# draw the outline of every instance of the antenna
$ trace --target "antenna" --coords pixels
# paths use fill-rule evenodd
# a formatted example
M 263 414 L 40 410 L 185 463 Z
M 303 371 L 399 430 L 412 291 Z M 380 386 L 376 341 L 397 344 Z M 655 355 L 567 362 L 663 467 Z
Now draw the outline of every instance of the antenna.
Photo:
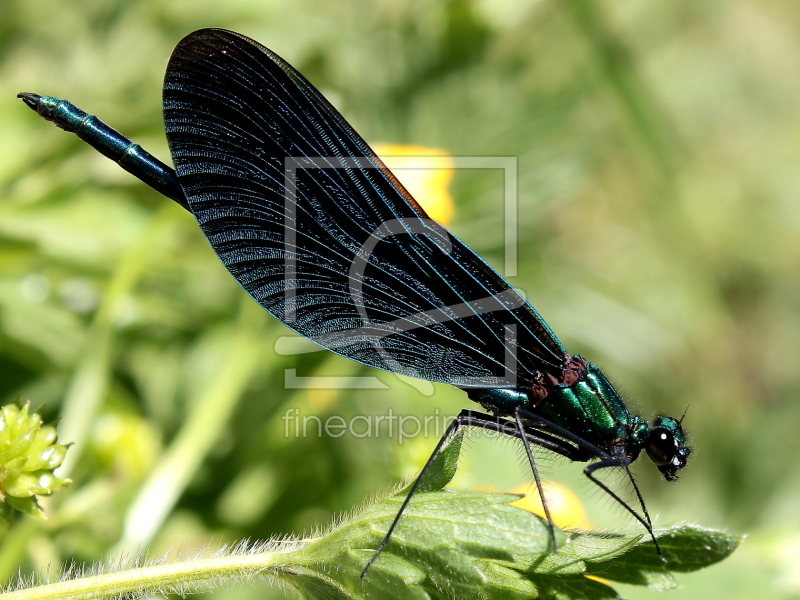
M 689 403 L 686 408 L 682 416 L 678 422 L 679 424 L 680 425 L 684 419 L 690 405 Z

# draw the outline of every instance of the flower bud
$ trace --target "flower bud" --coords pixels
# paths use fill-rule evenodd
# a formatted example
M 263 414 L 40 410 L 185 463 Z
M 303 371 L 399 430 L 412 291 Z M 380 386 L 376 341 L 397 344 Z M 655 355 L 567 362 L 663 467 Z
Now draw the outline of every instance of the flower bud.
M 42 510 L 37 501 L 37 496 L 49 495 L 58 490 L 68 483 L 69 479 L 61 479 L 52 472 L 63 462 L 67 447 L 58 443 L 56 430 L 53 426 L 44 425 L 39 414 L 30 412 L 30 402 L 21 407 L 15 404 L 6 405 L 0 409 L 0 520 L 9 521 L 14 509 L 32 516 L 43 517 Z

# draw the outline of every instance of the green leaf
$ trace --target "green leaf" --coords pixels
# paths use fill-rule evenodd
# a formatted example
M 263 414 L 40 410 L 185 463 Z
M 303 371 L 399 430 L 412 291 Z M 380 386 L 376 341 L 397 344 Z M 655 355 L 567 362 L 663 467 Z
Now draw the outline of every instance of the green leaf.
M 293 571 L 291 579 L 291 587 L 295 589 L 302 597 L 318 600 L 357 600 L 359 596 L 351 593 L 334 580 L 317 571 L 309 569 L 297 569 Z
M 587 572 L 587 561 L 593 562 L 609 560 L 618 556 L 635 546 L 641 539 L 642 535 L 626 536 L 581 532 L 573 534 L 568 544 L 560 544 L 558 552 L 548 554 L 541 562 L 533 566 L 532 571 L 536 573 L 548 575 L 559 575 L 582 574 Z
M 533 582 L 518 571 L 504 566 L 493 561 L 478 561 L 485 578 L 485 582 L 481 597 L 487 600 L 529 600 L 538 596 L 538 592 Z
M 433 460 L 426 473 L 424 479 L 420 482 L 417 492 L 421 493 L 441 490 L 452 480 L 455 475 L 457 470 L 464 433 L 463 428 L 446 441 L 443 447 Z
M 589 564 L 587 573 L 615 581 L 636 585 L 642 585 L 661 590 L 670 589 L 676 585 L 671 572 L 690 572 L 704 568 L 722 560 L 731 554 L 741 541 L 740 537 L 691 525 L 683 525 L 657 534 L 663 555 L 655 554 L 652 543 L 646 538 L 623 555 L 609 560 Z
M 677 572 L 689 572 L 698 570 L 719 562 L 730 555 L 736 548 L 741 541 L 742 537 L 692 525 L 685 525 L 659 533 L 658 539 L 670 570 Z
M 430 597 L 420 584 L 427 578 L 427 574 L 415 564 L 402 558 L 389 554 L 387 560 L 375 565 L 375 575 L 370 570 L 369 586 L 376 598 L 390 598 L 400 600 L 425 600 Z M 353 589 L 366 588 L 367 583 L 360 581 L 360 574 L 367 562 L 373 554 L 373 550 L 351 550 L 341 557 L 340 566 L 348 566 L 351 576 L 346 583 Z M 353 574 L 357 579 L 352 579 Z
M 253 552 L 241 551 L 201 558 L 201 566 L 186 562 L 137 568 L 135 575 L 118 570 L 94 577 L 83 586 L 102 586 L 104 597 L 117 597 L 131 592 L 170 591 L 183 594 L 213 580 L 219 586 L 232 579 L 265 572 L 272 580 L 309 600 L 522 600 L 537 598 L 548 600 L 615 600 L 620 598 L 608 581 L 613 580 L 665 589 L 673 585 L 671 570 L 692 571 L 722 559 L 735 549 L 739 538 L 687 525 L 660 532 L 665 555 L 655 555 L 652 545 L 641 534 L 625 535 L 596 532 L 559 532 L 560 551 L 553 553 L 546 523 L 534 514 L 508 504 L 517 495 L 438 491 L 419 494 L 410 502 L 390 542 L 371 567 L 364 581 L 360 573 L 374 554 L 405 495 L 404 491 L 371 505 L 316 540 L 282 541 L 278 544 L 257 546 Z M 73 580 L 47 587 L 47 598 L 62 599 Z M 134 586 L 130 577 L 140 578 Z
M 671 571 L 692 571 L 722 559 L 735 549 L 739 538 L 687 525 L 659 533 L 664 555 L 658 556 L 644 534 L 621 535 L 617 533 L 556 531 L 559 551 L 553 553 L 547 522 L 535 515 L 510 504 L 518 495 L 441 491 L 455 473 L 462 439 L 460 433 L 447 442 L 431 465 L 414 498 L 409 503 L 390 541 L 372 566 L 365 581 L 360 579 L 361 571 L 373 555 L 405 499 L 409 487 L 373 505 L 294 554 L 304 571 L 316 579 L 304 589 L 325 589 L 308 594 L 308 598 L 330 598 L 346 589 L 355 598 L 396 598 L 418 600 L 441 598 L 477 599 L 500 598 L 605 599 L 619 597 L 605 582 L 589 579 L 587 575 L 664 590 L 674 586 Z
M 558 577 L 536 576 L 534 580 L 539 590 L 539 598 L 543 600 L 617 600 L 621 598 L 614 589 L 603 583 L 583 577 Z
M 733 536 L 686 525 L 659 533 L 665 554 L 657 556 L 650 541 L 641 534 L 622 535 L 615 533 L 557 531 L 559 550 L 553 554 L 547 524 L 541 518 L 509 504 L 517 495 L 470 492 L 437 491 L 417 494 L 408 505 L 388 545 L 373 564 L 364 582 L 359 578 L 362 570 L 374 553 L 408 492 L 404 490 L 375 504 L 291 556 L 307 570 L 338 583 L 356 598 L 398 598 L 414 600 L 457 598 L 464 600 L 547 598 L 555 600 L 619 598 L 611 586 L 586 575 L 659 589 L 674 587 L 671 571 L 692 571 L 709 565 L 732 553 L 739 540 Z

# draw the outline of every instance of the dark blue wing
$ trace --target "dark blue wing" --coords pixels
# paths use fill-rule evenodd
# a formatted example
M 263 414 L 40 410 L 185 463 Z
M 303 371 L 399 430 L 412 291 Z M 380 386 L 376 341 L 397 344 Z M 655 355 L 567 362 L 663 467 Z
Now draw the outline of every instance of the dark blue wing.
M 170 60 L 164 83 L 164 116 L 170 150 L 181 183 L 197 221 L 224 266 L 258 303 L 296 332 L 337 353 L 364 364 L 405 375 L 467 387 L 504 387 L 529 384 L 536 370 L 558 372 L 566 350 L 538 314 L 480 257 L 428 217 L 357 133 L 303 76 L 271 51 L 244 36 L 224 30 L 208 29 L 194 32 L 179 42 Z

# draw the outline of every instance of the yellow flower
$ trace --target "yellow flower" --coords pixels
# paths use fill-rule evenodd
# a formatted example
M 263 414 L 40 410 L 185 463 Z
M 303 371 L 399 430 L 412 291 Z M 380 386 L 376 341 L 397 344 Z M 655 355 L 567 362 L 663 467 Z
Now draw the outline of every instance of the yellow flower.
M 573 491 L 566 487 L 551 481 L 542 481 L 543 487 L 553 523 L 561 530 L 578 529 L 587 530 L 593 528 L 588 520 L 586 512 L 579 498 Z M 528 483 L 517 487 L 511 492 L 525 494 L 523 498 L 511 503 L 512 506 L 517 506 L 544 518 L 545 516 L 540 496 L 535 483 Z M 584 574 L 584 577 L 609 585 L 610 581 L 597 576 Z
M 553 522 L 559 529 L 587 529 L 591 528 L 584 508 L 578 496 L 567 487 L 550 481 L 543 481 L 543 486 L 545 495 Z M 535 482 L 516 487 L 512 492 L 526 495 L 510 505 L 527 510 L 541 517 L 545 517 L 543 506 Z
M 454 167 L 452 157 L 443 150 L 413 145 L 375 144 L 373 149 L 428 215 L 432 219 L 445 226 L 449 224 L 454 212 L 454 203 L 447 188 L 452 180 Z

